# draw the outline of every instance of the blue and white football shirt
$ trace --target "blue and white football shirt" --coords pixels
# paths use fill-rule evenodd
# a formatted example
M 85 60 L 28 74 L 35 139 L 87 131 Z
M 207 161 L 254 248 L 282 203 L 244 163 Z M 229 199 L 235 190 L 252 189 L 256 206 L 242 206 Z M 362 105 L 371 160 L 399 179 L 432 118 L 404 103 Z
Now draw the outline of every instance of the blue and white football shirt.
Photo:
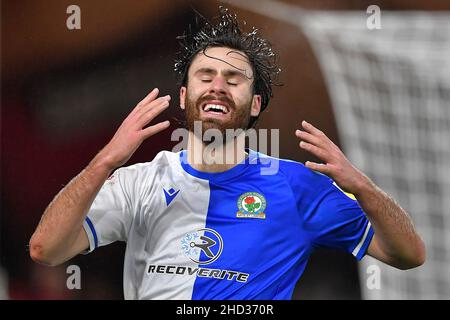
M 244 162 L 223 173 L 206 173 L 195 170 L 186 162 L 186 151 L 176 153 L 161 151 L 153 161 L 118 169 L 105 183 L 91 206 L 84 225 L 90 244 L 90 251 L 118 240 L 127 242 L 124 266 L 124 298 L 129 299 L 291 299 L 296 282 L 302 274 L 310 256 L 317 247 L 342 249 L 352 254 L 359 260 L 364 256 L 374 233 L 368 220 L 356 201 L 339 189 L 330 178 L 310 170 L 297 162 L 273 158 L 248 149 L 249 155 Z M 278 161 L 276 174 L 262 174 L 265 168 L 273 165 L 273 161 Z

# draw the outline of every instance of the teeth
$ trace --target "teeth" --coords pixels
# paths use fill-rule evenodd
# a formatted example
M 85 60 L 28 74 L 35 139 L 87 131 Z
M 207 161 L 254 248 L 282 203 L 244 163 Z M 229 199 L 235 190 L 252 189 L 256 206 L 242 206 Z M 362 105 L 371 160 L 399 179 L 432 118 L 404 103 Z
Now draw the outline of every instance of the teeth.
M 224 113 L 228 113 L 228 109 L 224 106 L 222 105 L 210 104 L 206 104 L 203 109 L 206 112 L 210 110 L 215 111 L 222 111 Z

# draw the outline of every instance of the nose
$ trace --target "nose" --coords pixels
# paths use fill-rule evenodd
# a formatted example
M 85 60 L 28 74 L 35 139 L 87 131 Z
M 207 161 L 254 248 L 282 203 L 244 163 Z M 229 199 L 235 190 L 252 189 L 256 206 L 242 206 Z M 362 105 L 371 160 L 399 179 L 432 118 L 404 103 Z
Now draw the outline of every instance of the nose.
M 222 95 L 227 95 L 228 91 L 227 92 L 227 87 L 226 80 L 222 77 L 218 76 L 214 78 L 208 91 L 210 95 L 211 94 Z

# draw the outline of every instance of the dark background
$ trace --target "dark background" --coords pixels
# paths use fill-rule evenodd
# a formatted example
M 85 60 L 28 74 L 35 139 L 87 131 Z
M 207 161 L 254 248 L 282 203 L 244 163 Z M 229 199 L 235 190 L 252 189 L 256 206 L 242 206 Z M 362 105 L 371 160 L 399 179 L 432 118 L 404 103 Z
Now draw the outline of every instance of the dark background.
M 178 106 L 178 85 L 173 69 L 173 60 L 179 48 L 175 36 L 182 34 L 193 18 L 193 7 L 207 17 L 217 15 L 218 1 L 152 0 L 148 1 L 26 0 L 1 2 L 1 200 L 0 250 L 1 267 L 6 278 L 3 288 L 11 299 L 122 299 L 122 275 L 124 243 L 117 243 L 100 248 L 90 255 L 77 257 L 62 266 L 51 268 L 38 265 L 29 258 L 28 242 L 46 206 L 60 189 L 85 166 L 108 141 L 129 111 L 154 87 L 160 88 L 161 94 L 172 94 L 171 108 L 158 119 L 170 119 L 174 130 L 183 116 Z M 283 71 L 279 80 L 284 86 L 274 88 L 274 98 L 260 120 L 259 128 L 280 128 L 280 157 L 304 162 L 312 157 L 299 149 L 294 132 L 303 118 L 320 128 L 339 145 L 334 118 L 326 88 L 316 59 L 304 35 L 296 27 L 226 5 L 250 26 L 256 26 L 274 45 Z M 294 294 L 294 299 L 360 299 L 357 265 L 353 257 L 340 252 L 322 250 L 313 256 Z M 305 1 L 282 0 L 308 9 L 329 10 L 359 10 L 363 16 L 368 5 L 377 4 L 382 10 L 450 10 L 446 1 L 355 1 Z M 127 164 L 149 161 L 161 150 L 170 149 L 176 142 L 170 142 L 170 129 L 145 142 Z M 66 267 L 72 264 L 80 265 L 82 273 L 82 290 L 66 289 Z M 66 7 L 76 3 L 81 9 L 81 30 L 67 30 L 66 25 Z

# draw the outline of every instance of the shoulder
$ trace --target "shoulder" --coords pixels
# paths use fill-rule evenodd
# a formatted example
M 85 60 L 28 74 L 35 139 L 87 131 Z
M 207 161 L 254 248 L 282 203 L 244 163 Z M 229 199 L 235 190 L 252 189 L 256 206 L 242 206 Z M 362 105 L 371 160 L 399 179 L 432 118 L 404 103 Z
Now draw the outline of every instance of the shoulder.
M 296 179 L 300 179 L 308 181 L 333 182 L 330 178 L 323 174 L 312 170 L 306 167 L 303 163 L 289 159 L 280 158 L 274 157 L 258 152 L 257 154 L 262 166 L 269 166 L 272 164 L 273 167 L 277 167 L 278 173 L 283 175 L 289 179 L 293 178 Z M 277 166 L 273 165 L 273 163 L 277 163 Z
M 156 171 L 160 170 L 165 167 L 173 167 L 179 159 L 179 153 L 170 152 L 170 151 L 163 150 L 158 153 L 154 158 L 154 159 L 148 162 L 138 163 L 131 165 L 119 168 L 114 172 L 113 176 L 116 175 L 120 176 L 122 178 L 131 178 L 133 179 L 141 177 L 141 178 Z
M 323 174 L 312 170 L 306 167 L 303 163 L 288 159 L 273 157 L 260 153 L 258 153 L 258 157 L 262 166 L 272 167 L 277 170 L 276 174 L 282 177 L 289 184 L 291 188 L 296 190 L 301 189 L 305 191 L 308 190 L 315 193 L 331 188 L 334 180 Z

